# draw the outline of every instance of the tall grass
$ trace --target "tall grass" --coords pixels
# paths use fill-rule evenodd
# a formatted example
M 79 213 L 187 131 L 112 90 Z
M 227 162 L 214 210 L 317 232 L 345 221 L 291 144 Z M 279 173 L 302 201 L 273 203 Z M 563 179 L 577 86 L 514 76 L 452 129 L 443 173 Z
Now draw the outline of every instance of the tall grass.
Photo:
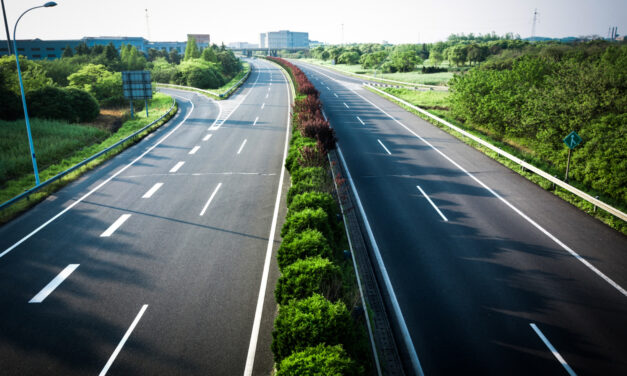
M 48 120 L 33 118 L 30 123 L 39 170 L 43 170 L 47 167 L 69 156 L 77 150 L 105 139 L 110 133 L 104 130 L 79 124 L 70 124 L 64 121 Z M 14 121 L 0 121 L 0 187 L 2 187 L 10 180 L 33 172 L 25 123 L 23 119 Z
M 172 98 L 162 93 L 156 93 L 149 103 L 149 116 L 143 111 L 137 111 L 134 119 L 125 121 L 123 125 L 115 133 L 111 133 L 87 126 L 62 123 L 65 127 L 56 127 L 59 122 L 48 122 L 35 120 L 35 124 L 41 122 L 45 124 L 54 123 L 54 127 L 43 127 L 48 133 L 50 128 L 56 128 L 55 137 L 48 141 L 49 149 L 44 146 L 42 134 L 34 132 L 35 146 L 39 161 L 48 153 L 49 160 L 47 164 L 39 162 L 40 169 L 40 178 L 42 182 L 50 178 L 112 145 L 154 121 L 170 109 L 172 102 Z M 15 143 L 20 143 L 16 158 L 21 158 L 20 167 L 14 169 L 14 178 L 5 178 L 5 172 L 1 174 L 2 184 L 0 188 L 0 203 L 4 202 L 33 187 L 35 183 L 27 142 L 26 133 L 24 129 L 21 141 L 18 136 L 14 136 Z M 0 223 L 6 222 L 14 216 L 87 171 L 101 163 L 137 141 L 129 140 L 129 142 L 102 156 L 68 175 L 56 183 L 36 193 L 32 194 L 29 201 L 23 200 L 11 206 L 0 211 Z M 11 159 L 5 157 L 5 138 L 10 145 L 12 140 L 8 140 L 8 126 L 6 138 L 4 127 L 0 131 L 0 166 Z M 87 132 L 101 132 L 92 138 L 88 136 L 79 137 L 80 131 Z M 144 135 L 167 121 L 170 117 L 166 118 L 141 134 Z M 19 132 L 19 121 L 14 132 Z M 21 125 L 25 127 L 22 121 Z

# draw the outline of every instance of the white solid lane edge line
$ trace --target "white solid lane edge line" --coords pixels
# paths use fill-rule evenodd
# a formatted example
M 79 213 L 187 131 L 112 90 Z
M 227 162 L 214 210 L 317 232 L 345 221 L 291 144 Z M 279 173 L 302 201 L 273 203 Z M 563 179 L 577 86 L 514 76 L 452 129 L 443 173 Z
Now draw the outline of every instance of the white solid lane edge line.
M 198 145 L 194 146 L 188 153 L 188 154 L 192 155 L 196 153 L 200 148 L 200 146 Z
M 212 134 L 207 134 L 202 140 L 202 141 L 206 141 L 210 139 L 212 136 Z
M 350 108 L 344 101 L 343 103 L 346 108 Z
M 60 212 L 12 245 L 1 253 L 0 254 L 0 259 L 7 254 L 51 223 L 81 202 L 106 184 L 115 178 L 150 152 L 159 145 L 180 127 L 181 127 L 194 110 L 194 106 L 192 101 L 189 101 L 192 107 L 189 113 L 185 117 L 183 121 L 143 153 L 128 164 L 119 170 L 104 181 Z
M 251 376 L 252 374 L 255 357 L 261 322 L 262 315 L 268 280 L 275 234 L 281 199 L 281 195 L 285 171 L 284 166 L 288 151 L 291 108 L 290 95 L 290 85 L 285 75 L 282 75 L 286 84 L 287 96 L 287 114 L 285 134 L 284 150 L 281 171 L 276 195 L 275 204 L 271 226 L 268 238 L 266 253 L 258 297 L 253 324 L 244 373 L 244 376 Z
M 149 189 L 142 197 L 143 198 L 149 198 L 165 183 L 159 182 L 155 184 L 154 185 L 154 186 Z
M 362 119 L 358 116 L 356 116 L 356 117 L 362 125 L 366 125 L 365 124 Z
M 448 221 L 447 217 L 443 214 L 435 204 L 430 198 L 424 191 L 421 187 L 417 185 L 416 187 L 420 190 L 421 194 L 425 197 L 432 206 L 442 218 L 444 221 L 448 222 Z
M 256 125 L 257 121 L 258 121 L 259 117 L 257 116 L 254 121 L 253 124 L 253 126 Z
M 98 376 L 105 376 L 111 366 L 120 352 L 125 343 L 140 320 L 144 313 L 148 307 L 148 305 L 144 304 L 135 318 L 131 325 L 127 330 L 120 342 L 103 368 Z
M 558 352 L 555 348 L 539 329 L 535 323 L 530 323 L 530 325 L 535 332 L 549 349 L 553 355 L 555 357 L 568 373 L 571 376 L 576 376 L 576 374 L 563 358 Z
M 40 303 L 61 284 L 80 264 L 70 264 L 65 268 L 50 282 L 37 294 L 28 302 L 30 303 Z
M 103 232 L 100 236 L 101 237 L 108 237 L 112 235 L 124 222 L 130 218 L 131 214 L 123 214 L 111 225 L 110 225 L 108 229 Z
M 217 193 L 220 188 L 222 184 L 220 181 L 216 187 L 206 203 L 202 209 L 199 215 L 202 216 L 204 215 L 208 207 Z
M 183 161 L 179 161 L 176 165 L 171 168 L 169 172 L 171 173 L 175 173 L 176 172 L 182 167 L 185 162 Z
M 244 147 L 247 141 L 247 139 L 245 139 L 242 143 L 240 147 L 237 152 L 238 156 L 240 154 Z
M 427 145 L 442 156 L 476 182 L 533 226 L 570 254 L 575 258 L 617 290 L 624 296 L 627 297 L 627 291 L 621 286 L 603 273 L 584 258 L 528 216 L 484 183 L 422 137 L 398 120 L 370 101 L 353 90 L 350 90 L 355 94 L 389 117 Z
M 393 154 L 388 150 L 388 149 L 381 141 L 380 139 L 377 139 L 378 142 L 389 155 Z
M 365 212 L 355 185 L 339 145 L 337 145 L 338 155 L 346 169 L 347 178 L 353 192 L 354 192 L 358 208 L 363 219 L 367 233 L 374 251 L 375 257 L 380 270 L 391 301 L 392 307 L 397 318 L 404 344 L 408 351 L 414 371 L 417 375 L 423 376 L 424 374 L 415 349 L 407 326 L 388 274 L 379 249 Z

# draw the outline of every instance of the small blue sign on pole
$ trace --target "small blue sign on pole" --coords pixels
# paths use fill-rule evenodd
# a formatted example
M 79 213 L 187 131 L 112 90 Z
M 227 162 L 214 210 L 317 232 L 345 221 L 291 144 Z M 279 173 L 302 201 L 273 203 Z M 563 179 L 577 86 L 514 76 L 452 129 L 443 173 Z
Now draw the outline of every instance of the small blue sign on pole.
M 573 149 L 582 142 L 582 138 L 574 131 L 573 131 L 563 139 L 563 141 L 571 150 Z
M 563 141 L 568 147 L 569 148 L 568 153 L 566 170 L 564 182 L 568 182 L 569 168 L 570 167 L 571 153 L 574 148 L 582 142 L 582 138 L 574 131 L 573 131 L 563 139 Z

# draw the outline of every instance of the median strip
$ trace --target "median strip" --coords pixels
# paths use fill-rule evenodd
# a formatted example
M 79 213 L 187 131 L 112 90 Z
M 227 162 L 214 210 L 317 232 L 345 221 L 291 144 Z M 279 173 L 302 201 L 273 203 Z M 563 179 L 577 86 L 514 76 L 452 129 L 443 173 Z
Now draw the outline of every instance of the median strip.
M 50 282 L 37 294 L 28 302 L 30 303 L 40 303 L 58 287 L 76 268 L 78 268 L 79 264 L 70 264 L 65 268 Z

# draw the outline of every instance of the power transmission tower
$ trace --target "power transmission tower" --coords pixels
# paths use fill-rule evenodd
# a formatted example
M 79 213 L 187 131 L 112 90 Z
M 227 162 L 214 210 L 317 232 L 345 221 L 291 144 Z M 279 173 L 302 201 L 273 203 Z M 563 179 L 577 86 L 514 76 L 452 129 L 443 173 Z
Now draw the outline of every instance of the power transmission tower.
M 342 22 L 341 27 L 341 45 L 344 46 L 344 25 Z
M 148 9 L 145 9 L 146 26 L 147 34 L 147 39 L 150 40 L 151 38 L 150 32 L 149 17 Z
M 538 20 L 538 16 L 539 14 L 536 7 L 533 13 L 533 21 L 531 34 L 531 38 L 532 40 L 535 36 L 536 30 L 536 24 Z

